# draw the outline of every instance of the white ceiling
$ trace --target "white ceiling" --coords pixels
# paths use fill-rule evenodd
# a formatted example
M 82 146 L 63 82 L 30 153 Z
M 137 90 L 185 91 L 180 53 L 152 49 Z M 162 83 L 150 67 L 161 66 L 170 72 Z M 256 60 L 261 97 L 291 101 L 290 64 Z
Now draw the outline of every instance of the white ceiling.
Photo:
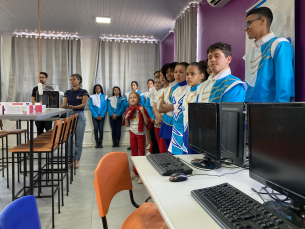
M 41 31 L 48 33 L 56 33 L 65 32 L 71 34 L 77 34 L 82 37 L 117 36 L 143 36 L 161 40 L 168 34 L 170 29 L 174 27 L 175 20 L 188 5 L 196 0 L 40 0 L 41 24 Z M 26 32 L 34 32 L 38 30 L 38 0 L 0 0 L 0 33 Z M 111 24 L 98 24 L 94 21 L 96 16 L 111 17 Z

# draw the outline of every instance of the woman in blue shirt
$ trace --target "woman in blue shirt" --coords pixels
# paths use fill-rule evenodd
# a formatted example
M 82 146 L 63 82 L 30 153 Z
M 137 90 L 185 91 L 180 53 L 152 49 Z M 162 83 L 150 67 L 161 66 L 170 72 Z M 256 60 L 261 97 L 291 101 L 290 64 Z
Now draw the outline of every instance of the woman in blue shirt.
M 84 110 L 89 95 L 87 90 L 80 88 L 80 84 L 82 83 L 82 79 L 81 75 L 77 74 L 74 74 L 70 76 L 70 83 L 72 87 L 72 89 L 66 91 L 64 95 L 63 103 L 61 107 L 64 108 L 68 109 L 72 109 L 72 111 L 68 113 L 71 115 L 78 113 L 78 122 L 76 127 L 75 138 L 75 157 L 74 166 L 75 168 L 79 168 L 79 162 L 82 152 L 83 141 L 86 123 L 86 119 L 85 117 Z M 70 158 L 71 156 L 70 146 L 68 149 L 68 154 Z M 69 144 L 71 144 L 70 142 L 69 140 Z
M 96 144 L 95 148 L 103 148 L 102 144 L 103 138 L 103 130 L 104 120 L 105 114 L 107 110 L 107 94 L 106 97 L 103 93 L 103 89 L 101 85 L 100 84 L 96 84 L 93 89 L 93 95 L 90 95 L 89 106 L 90 111 L 91 111 L 94 129 L 94 132 Z
M 112 130 L 112 137 L 113 143 L 112 147 L 119 147 L 119 143 L 121 135 L 122 115 L 122 114 L 125 109 L 123 102 L 124 100 L 122 97 L 120 88 L 116 86 L 113 89 L 113 96 L 108 99 L 108 112 L 110 116 L 110 123 Z

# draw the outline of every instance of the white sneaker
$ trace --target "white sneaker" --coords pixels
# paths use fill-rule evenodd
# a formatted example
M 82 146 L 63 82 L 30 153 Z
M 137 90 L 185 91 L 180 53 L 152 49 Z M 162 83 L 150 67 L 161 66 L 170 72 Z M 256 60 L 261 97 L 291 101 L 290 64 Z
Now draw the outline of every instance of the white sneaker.
M 148 144 L 146 148 L 148 151 L 150 148 L 150 144 Z
M 147 151 L 146 156 L 151 154 L 152 153 L 148 152 Z

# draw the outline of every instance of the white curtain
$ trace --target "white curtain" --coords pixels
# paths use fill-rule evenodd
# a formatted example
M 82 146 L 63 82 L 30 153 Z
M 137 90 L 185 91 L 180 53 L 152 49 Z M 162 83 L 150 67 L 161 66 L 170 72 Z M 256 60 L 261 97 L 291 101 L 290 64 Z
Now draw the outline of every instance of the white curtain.
M 16 37 L 12 37 L 11 71 L 9 79 L 9 91 L 7 101 L 31 101 L 31 96 L 32 90 L 38 83 L 38 52 L 39 48 L 38 43 L 38 39 L 34 38 Z M 65 92 L 69 87 L 69 76 L 73 73 L 81 73 L 80 54 L 80 41 L 72 38 L 68 39 L 56 39 L 50 38 L 44 39 L 41 39 L 41 71 L 48 73 L 48 79 L 47 84 L 54 84 L 58 85 L 60 91 Z
M 9 89 L 9 83 L 8 85 L 9 80 L 11 65 L 11 53 L 12 35 L 6 34 L 5 34 L 1 36 L 1 47 L 0 51 L 1 59 L 1 101 L 7 101 Z
M 95 77 L 92 83 L 92 86 L 97 83 L 103 85 L 105 95 L 112 96 L 112 89 L 115 85 L 121 88 L 122 96 L 126 92 L 130 91 L 131 89 L 130 85 L 131 81 L 137 81 L 139 85 L 138 89 L 142 92 L 147 91 L 147 80 L 154 77 L 154 71 L 159 69 L 159 43 L 151 42 L 140 43 L 137 40 L 137 43 L 129 41 L 127 42 L 104 41 L 100 38 L 98 45 L 98 52 Z
M 191 4 L 189 8 L 176 20 L 175 25 L 175 61 L 178 62 L 188 62 L 190 63 L 196 61 L 197 57 L 197 4 Z

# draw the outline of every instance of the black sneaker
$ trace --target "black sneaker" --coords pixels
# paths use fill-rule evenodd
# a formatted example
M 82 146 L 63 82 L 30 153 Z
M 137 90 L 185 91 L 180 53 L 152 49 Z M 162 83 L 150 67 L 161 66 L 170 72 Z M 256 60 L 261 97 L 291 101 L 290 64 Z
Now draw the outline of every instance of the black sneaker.
M 131 147 L 128 147 L 127 150 L 131 150 Z

